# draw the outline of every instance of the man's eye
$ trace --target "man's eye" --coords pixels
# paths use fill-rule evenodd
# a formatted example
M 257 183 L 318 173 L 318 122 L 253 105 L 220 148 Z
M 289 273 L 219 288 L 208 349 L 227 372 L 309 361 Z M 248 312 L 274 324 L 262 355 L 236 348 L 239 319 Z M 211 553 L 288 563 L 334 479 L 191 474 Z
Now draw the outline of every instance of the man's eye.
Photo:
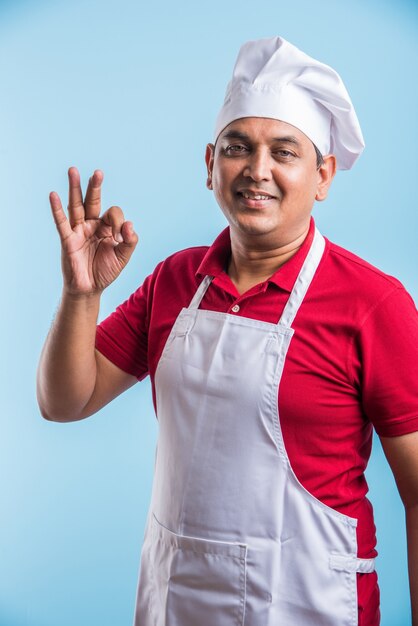
M 276 155 L 280 158 L 284 158 L 286 159 L 291 158 L 295 156 L 293 152 L 290 151 L 285 149 L 281 149 L 276 151 Z
M 226 147 L 224 151 L 226 155 L 238 155 L 246 152 L 247 149 L 245 145 L 239 144 L 231 144 L 227 146 Z

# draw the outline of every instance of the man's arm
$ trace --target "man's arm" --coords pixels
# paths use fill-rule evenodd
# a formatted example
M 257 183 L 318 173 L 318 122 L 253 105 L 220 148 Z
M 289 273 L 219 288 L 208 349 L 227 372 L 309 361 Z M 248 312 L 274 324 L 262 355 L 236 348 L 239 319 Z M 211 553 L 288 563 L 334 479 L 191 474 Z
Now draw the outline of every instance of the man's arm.
M 395 437 L 380 437 L 384 452 L 393 472 L 405 508 L 408 549 L 408 562 L 412 612 L 412 626 L 418 626 L 418 431 L 407 435 Z
M 118 395 L 133 385 L 138 380 L 120 369 L 95 349 L 96 324 L 99 307 L 99 298 L 75 299 L 64 295 L 44 347 L 39 364 L 37 385 L 40 410 L 45 419 L 64 422 L 82 419 L 96 412 Z
M 119 274 L 129 260 L 138 240 L 130 222 L 126 222 L 120 207 L 113 207 L 100 216 L 100 197 L 103 174 L 97 170 L 90 180 L 84 201 L 82 195 L 78 171 L 74 168 L 69 169 L 69 192 L 68 219 L 63 210 L 58 195 L 52 192 L 50 199 L 53 216 L 61 239 L 62 252 L 63 294 L 58 312 L 44 346 L 39 365 L 37 383 L 38 401 L 42 415 L 47 419 L 58 421 L 69 421 L 78 420 L 92 414 L 136 382 L 136 378 L 124 372 L 95 350 L 96 327 L 101 293 Z

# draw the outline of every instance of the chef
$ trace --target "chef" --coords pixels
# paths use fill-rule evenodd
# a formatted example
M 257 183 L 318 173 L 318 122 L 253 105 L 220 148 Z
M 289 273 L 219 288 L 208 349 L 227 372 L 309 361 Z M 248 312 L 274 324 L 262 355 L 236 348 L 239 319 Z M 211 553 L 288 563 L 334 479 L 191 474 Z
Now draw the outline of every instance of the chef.
M 347 90 L 337 72 L 278 37 L 245 43 L 241 48 L 216 125 L 214 139 L 206 148 L 207 182 L 229 224 L 210 247 L 189 248 L 164 260 L 130 298 L 96 328 L 101 294 L 127 264 L 138 237 L 118 206 L 100 214 L 101 171 L 94 171 L 83 199 L 78 171 L 70 167 L 68 218 L 55 192 L 49 198 L 61 241 L 64 284 L 61 304 L 40 359 L 37 396 L 44 417 L 58 422 L 86 418 L 143 377 L 151 375 L 159 432 L 153 489 L 141 560 L 135 626 L 378 626 L 379 596 L 375 566 L 375 531 L 364 473 L 370 455 L 373 427 L 379 435 L 405 504 L 414 626 L 418 626 L 418 321 L 414 304 L 400 282 L 321 236 L 311 215 L 314 203 L 325 199 L 337 169 L 350 169 L 365 147 L 360 126 Z

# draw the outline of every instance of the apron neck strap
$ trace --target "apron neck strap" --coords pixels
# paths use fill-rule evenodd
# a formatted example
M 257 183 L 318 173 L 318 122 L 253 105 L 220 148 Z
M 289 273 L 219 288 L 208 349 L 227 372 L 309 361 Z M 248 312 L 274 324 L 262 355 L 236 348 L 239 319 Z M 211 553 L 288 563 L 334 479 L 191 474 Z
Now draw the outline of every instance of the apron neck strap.
M 325 245 L 325 239 L 315 227 L 315 234 L 309 251 L 306 257 L 283 312 L 279 322 L 279 326 L 291 327 L 300 306 L 311 283 L 324 251 Z
M 213 279 L 213 276 L 206 275 L 202 281 L 194 295 L 194 296 L 189 306 L 189 309 L 198 309 L 203 298 L 209 286 Z

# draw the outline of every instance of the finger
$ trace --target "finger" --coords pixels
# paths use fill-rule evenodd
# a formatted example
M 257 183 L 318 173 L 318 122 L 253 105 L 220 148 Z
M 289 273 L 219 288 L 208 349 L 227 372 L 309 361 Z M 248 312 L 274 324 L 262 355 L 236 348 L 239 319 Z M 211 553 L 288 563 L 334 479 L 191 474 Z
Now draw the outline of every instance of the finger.
M 63 241 L 69 237 L 72 233 L 71 226 L 64 211 L 62 207 L 61 200 L 56 192 L 51 192 L 49 197 L 51 208 L 52 213 L 61 241 Z
M 125 265 L 127 264 L 130 258 L 133 253 L 138 242 L 138 236 L 134 231 L 132 222 L 127 221 L 122 225 L 121 233 L 123 237 L 123 241 L 116 246 L 114 250 L 116 255 L 121 262 Z
M 80 175 L 76 167 L 70 167 L 68 171 L 69 185 L 69 201 L 68 208 L 69 220 L 72 227 L 83 222 L 85 218 L 85 213 L 84 209 L 82 192 L 80 182 Z
M 103 172 L 100 170 L 95 170 L 89 181 L 85 197 L 84 205 L 85 213 L 85 219 L 96 219 L 100 217 L 101 203 L 101 187 L 103 180 Z
M 134 246 L 138 243 L 138 236 L 134 229 L 132 221 L 125 221 L 122 227 L 121 232 L 123 239 L 123 243 L 127 245 Z
M 125 220 L 122 210 L 117 206 L 113 206 L 105 212 L 102 217 L 103 222 L 112 228 L 112 235 L 115 241 L 119 243 L 123 243 L 123 237 L 121 232 L 122 226 Z

